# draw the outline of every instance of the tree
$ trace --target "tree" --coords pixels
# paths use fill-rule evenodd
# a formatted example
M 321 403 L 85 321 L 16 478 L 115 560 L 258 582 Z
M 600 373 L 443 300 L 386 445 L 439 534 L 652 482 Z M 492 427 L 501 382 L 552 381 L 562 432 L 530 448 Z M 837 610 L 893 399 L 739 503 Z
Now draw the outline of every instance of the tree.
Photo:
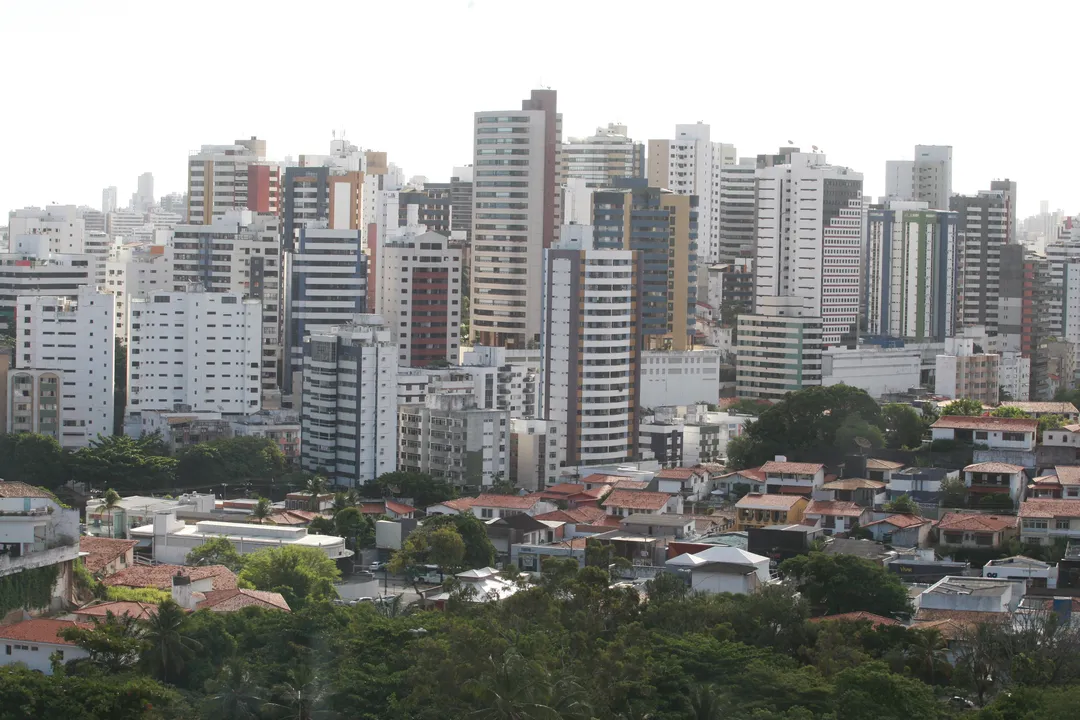
M 121 499 L 120 495 L 110 487 L 105 493 L 103 497 L 103 503 L 101 507 L 108 513 L 109 519 L 109 537 L 114 539 L 114 515 L 113 510 L 118 507 Z
M 885 428 L 886 446 L 893 449 L 916 448 L 922 444 L 926 426 L 921 416 L 912 406 L 899 403 L 890 403 L 883 407 L 882 416 Z
M 859 444 L 860 438 L 869 442 L 872 448 L 880 448 L 885 444 L 881 430 L 878 426 L 872 425 L 863 420 L 859 413 L 852 413 L 846 417 L 841 425 L 836 429 L 834 437 L 834 445 L 845 453 L 859 452 L 864 448 Z
M 178 481 L 184 485 L 215 485 L 227 483 L 239 483 L 254 479 L 265 480 L 281 476 L 286 470 L 287 465 L 284 455 L 276 442 L 272 439 L 249 436 L 240 436 L 201 443 L 186 449 L 180 454 L 177 469 Z
M 864 611 L 888 617 L 911 610 L 906 590 L 899 578 L 878 564 L 850 555 L 827 555 L 818 551 L 785 560 L 780 567 L 781 574 L 792 579 L 809 603 L 823 614 L 830 615 L 858 611 Z
M 51 490 L 55 490 L 71 479 L 70 458 L 62 449 L 57 439 L 52 436 L 32 433 L 0 434 L 0 477 L 10 481 L 18 481 Z
M 952 401 L 940 409 L 940 416 L 979 416 L 983 414 L 983 407 L 982 403 L 976 400 L 968 398 L 961 398 Z
M 304 492 L 310 496 L 310 511 L 315 512 L 320 512 L 319 496 L 325 493 L 327 486 L 327 482 L 326 478 L 320 475 L 315 475 L 307 479 L 304 489 Z
M 223 537 L 214 537 L 189 551 L 185 559 L 185 563 L 190 566 L 211 565 L 223 565 L 235 573 L 240 571 L 245 561 L 229 540 Z
M 395 471 L 384 474 L 368 485 L 383 497 L 398 497 L 411 499 L 412 503 L 418 507 L 423 508 L 455 497 L 454 489 L 448 482 L 437 480 L 426 474 L 406 471 Z
M 959 508 L 966 506 L 967 488 L 963 480 L 958 477 L 948 477 L 942 480 L 940 487 L 942 507 L 949 508 Z
M 932 691 L 925 685 L 915 680 L 889 672 L 888 668 L 881 662 L 869 662 L 838 673 L 835 682 L 836 689 L 835 706 L 838 716 L 848 720 L 907 720 L 911 718 L 933 718 L 939 716 L 936 700 Z
M 456 515 L 438 515 L 425 519 L 423 525 L 425 529 L 437 529 L 443 527 L 452 527 L 460 534 L 465 544 L 465 555 L 462 562 L 465 569 L 488 567 L 495 565 L 496 551 L 488 536 L 486 527 L 480 519 L 470 513 L 465 513 Z
M 335 563 L 319 548 L 289 545 L 257 551 L 245 557 L 240 579 L 250 583 L 258 590 L 280 592 L 292 608 L 298 608 L 311 601 L 329 599 L 338 596 L 333 584 L 341 574 Z
M 130 615 L 117 616 L 108 611 L 103 620 L 95 620 L 92 628 L 85 628 L 75 625 L 61 629 L 58 634 L 64 639 L 89 653 L 88 662 L 110 673 L 116 673 L 132 669 L 137 665 L 145 643 L 142 624 Z
M 1005 386 L 999 386 L 999 402 L 1009 402 L 1015 400 L 1015 399 Z
M 308 530 L 310 534 L 334 535 L 336 531 L 336 525 L 333 519 L 322 516 L 317 516 L 308 524 Z
M 272 512 L 272 508 L 270 500 L 267 498 L 259 496 L 256 504 L 252 511 L 252 516 L 259 524 L 263 524 L 265 520 L 271 516 Z
M 885 512 L 920 516 L 919 508 L 909 495 L 903 494 L 886 504 L 884 507 Z
M 184 669 L 186 661 L 201 648 L 200 644 L 187 636 L 184 632 L 185 611 L 171 599 L 162 602 L 146 622 L 145 635 L 146 645 L 142 659 L 148 670 L 164 682 L 175 680 Z
M 114 351 L 114 400 L 113 404 L 114 418 L 113 435 L 123 435 L 124 422 L 127 400 L 127 362 L 128 358 L 127 347 L 122 341 L 120 337 L 116 337 Z
M 1029 414 L 1017 407 L 1006 406 L 1002 406 L 994 409 L 990 414 L 992 417 L 1009 418 L 1015 418 L 1026 419 L 1031 417 Z
M 263 696 L 264 690 L 254 681 L 250 669 L 240 661 L 233 659 L 225 665 L 220 676 L 207 681 L 205 688 L 208 693 L 203 703 L 204 714 L 208 717 L 223 718 L 235 718 L 239 720 L 257 720 L 265 703 Z
M 349 548 L 355 550 L 361 547 L 373 546 L 375 539 L 375 528 L 373 520 L 364 514 L 356 507 L 348 507 L 338 513 L 334 518 L 335 533 L 339 536 L 344 537 Z
M 295 720 L 319 720 L 336 717 L 338 715 L 326 707 L 329 694 L 324 681 L 319 677 L 314 669 L 307 665 L 302 665 L 289 671 L 287 680 L 275 686 L 274 693 L 275 701 L 266 704 L 266 708 L 270 711 L 272 716 L 291 718 Z
M 175 487 L 177 460 L 157 454 L 160 438 L 135 439 L 122 435 L 118 436 L 100 436 L 95 440 L 91 440 L 88 447 L 80 449 L 72 457 L 73 473 L 76 478 L 97 487 L 120 488 L 135 492 Z
M 334 496 L 330 510 L 331 515 L 336 517 L 338 513 L 350 507 L 350 504 L 347 495 L 343 492 L 337 492 Z
M 946 652 L 947 645 L 940 631 L 931 627 L 930 629 L 916 630 L 912 633 L 913 639 L 907 650 L 907 657 L 909 665 L 919 677 L 932 685 L 939 681 L 947 678 L 950 670 Z

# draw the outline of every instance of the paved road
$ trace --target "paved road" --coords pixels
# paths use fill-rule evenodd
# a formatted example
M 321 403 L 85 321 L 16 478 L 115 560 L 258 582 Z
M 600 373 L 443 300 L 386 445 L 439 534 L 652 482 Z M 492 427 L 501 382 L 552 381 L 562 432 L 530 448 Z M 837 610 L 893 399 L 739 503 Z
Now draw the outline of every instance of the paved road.
M 420 599 L 412 585 L 408 583 L 401 577 L 388 575 L 384 578 L 381 573 L 376 573 L 376 580 L 365 580 L 347 576 L 341 584 L 336 585 L 339 594 L 343 599 L 350 600 L 366 597 L 373 598 L 386 595 L 402 595 L 402 603 L 406 606 Z

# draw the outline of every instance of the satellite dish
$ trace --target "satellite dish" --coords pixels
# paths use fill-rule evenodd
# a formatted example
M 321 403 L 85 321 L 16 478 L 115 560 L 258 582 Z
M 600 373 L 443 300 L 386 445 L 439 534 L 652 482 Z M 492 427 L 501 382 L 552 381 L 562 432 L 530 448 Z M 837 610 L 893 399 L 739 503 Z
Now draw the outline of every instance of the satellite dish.
M 854 442 L 861 448 L 865 450 L 868 450 L 872 448 L 872 443 L 867 439 L 863 437 L 859 436 L 854 438 Z

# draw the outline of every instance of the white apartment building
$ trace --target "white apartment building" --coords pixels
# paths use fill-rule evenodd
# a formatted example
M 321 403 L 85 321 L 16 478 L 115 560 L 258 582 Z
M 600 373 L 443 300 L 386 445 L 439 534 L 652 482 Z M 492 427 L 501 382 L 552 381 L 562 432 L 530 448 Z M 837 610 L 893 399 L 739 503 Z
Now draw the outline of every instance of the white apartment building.
M 866 291 L 869 334 L 914 340 L 940 342 L 953 335 L 956 290 L 955 275 L 957 244 L 957 212 L 929 209 L 927 202 L 890 201 L 885 208 L 872 207 L 867 213 L 866 236 L 867 268 Z
M 110 186 L 103 189 L 102 194 L 102 201 L 101 212 L 107 214 L 117 209 L 118 205 L 118 192 L 116 186 Z
M 106 213 L 106 232 L 111 237 L 131 237 L 146 224 L 146 213 L 120 209 Z
M 172 289 L 169 257 L 165 254 L 166 246 L 140 243 L 113 246 L 105 265 L 105 278 L 103 287 L 114 296 L 116 305 L 115 316 L 116 335 L 126 344 L 128 336 L 128 309 L 131 297 L 143 297 L 155 292 Z
M 611 187 L 618 178 L 644 177 L 644 145 L 629 139 L 626 125 L 609 123 L 607 127 L 598 127 L 594 135 L 589 137 L 570 138 L 562 145 L 562 175 L 564 179 L 576 178 L 584 180 L 587 188 Z
M 946 338 L 944 354 L 939 354 L 936 359 L 935 384 L 935 394 L 954 399 L 968 398 L 992 405 L 998 404 L 1000 384 L 999 373 L 1000 356 L 996 354 L 976 353 L 974 349 L 974 339 L 958 338 Z
M 115 385 L 114 353 L 115 349 L 114 308 L 112 295 L 82 285 L 75 297 L 19 296 L 17 303 L 17 370 L 11 370 L 7 377 L 9 406 L 6 410 L 8 432 L 35 432 L 53 436 L 64 448 L 75 449 L 86 447 L 100 435 L 112 435 L 114 416 L 113 394 Z
M 41 246 L 43 252 L 55 254 L 77 254 L 84 253 L 86 231 L 84 220 L 78 216 L 76 207 L 72 205 L 51 205 L 43 209 L 31 207 L 9 212 L 8 224 L 9 240 L 13 248 L 21 236 L 38 236 L 45 239 L 45 244 Z
M 382 245 L 377 252 L 380 275 L 376 297 L 376 310 L 388 323 L 399 351 L 399 364 L 404 367 L 423 367 L 441 361 L 453 363 L 459 357 L 461 317 L 461 250 L 450 247 L 447 238 L 437 232 L 404 233 Z
M 1001 192 L 981 191 L 975 196 L 953 196 L 950 201 L 950 210 L 958 213 L 957 227 L 958 237 L 957 262 L 957 327 L 984 326 L 992 334 L 997 332 L 999 312 L 1001 249 L 1007 242 L 1008 212 L 1004 196 Z
M 459 487 L 481 490 L 500 480 L 509 480 L 510 416 L 506 410 L 478 408 L 474 396 L 463 394 L 429 394 L 424 404 L 398 406 L 398 469 L 426 474 Z
M 647 177 L 650 186 L 664 188 L 681 195 L 696 195 L 698 199 L 698 259 L 704 267 L 720 262 L 720 203 L 722 167 L 738 165 L 735 145 L 710 141 L 710 125 L 699 122 L 695 124 L 676 124 L 674 139 L 649 140 Z M 699 273 L 700 283 L 704 284 L 704 273 Z
M 259 300 L 245 299 L 242 293 L 228 292 L 208 293 L 194 288 L 187 292 L 157 292 L 143 298 L 131 298 L 129 308 L 128 381 L 128 421 L 139 418 L 142 411 L 173 411 L 181 408 L 194 412 L 219 412 L 225 415 L 245 415 L 260 412 L 261 306 Z
M 680 351 L 652 350 L 641 351 L 640 370 L 641 392 L 641 403 L 645 408 L 666 405 L 690 405 L 698 402 L 717 403 L 720 391 L 720 368 L 722 357 L 720 349 L 707 347 L 692 350 Z
M 566 239 L 556 247 L 545 251 L 544 272 L 544 332 L 541 342 L 541 404 L 539 416 L 557 424 L 566 443 L 556 451 L 565 467 L 614 464 L 637 458 L 640 397 L 640 372 L 641 317 L 636 296 L 642 262 L 639 252 L 627 250 L 597 250 Z
M 921 387 L 921 377 L 922 359 L 920 350 L 916 348 L 884 348 L 879 346 L 865 345 L 854 349 L 835 347 L 822 351 L 822 385 L 827 386 L 843 384 L 862 389 L 875 399 L 879 399 L 885 394 L 907 392 L 912 389 Z
M 78 206 L 76 209 L 76 217 L 80 218 L 83 220 L 86 233 L 96 232 L 105 233 L 107 229 L 106 219 L 106 215 L 100 211 L 88 206 Z
M 558 423 L 536 418 L 522 418 L 510 417 L 510 462 L 509 480 L 514 486 L 531 491 L 542 490 L 549 486 L 557 484 L 559 476 L 558 447 Z
M 301 465 L 305 470 L 324 473 L 335 485 L 361 485 L 397 468 L 397 351 L 384 320 L 377 315 L 358 315 L 354 324 L 316 330 L 303 339 L 304 358 L 301 415 Z
M 822 319 L 812 314 L 812 309 L 803 298 L 793 297 L 765 297 L 756 315 L 738 315 L 738 336 L 736 370 L 736 393 L 738 397 L 779 400 L 788 392 L 822 384 Z
M 47 242 L 39 236 L 22 236 L 16 244 L 13 240 L 13 252 L 0 253 L 0 329 L 13 329 L 15 325 L 17 298 L 26 295 L 77 297 L 80 286 L 93 284 L 96 275 L 96 256 L 84 254 L 51 254 L 43 247 Z
M 295 392 L 295 375 L 303 370 L 303 338 L 311 333 L 350 323 L 356 315 L 367 311 L 367 294 L 368 272 L 367 256 L 362 252 L 360 230 L 332 229 L 310 225 L 301 228 L 296 248 L 286 254 L 286 293 L 283 299 L 284 333 L 283 389 L 285 393 Z
M 821 318 L 823 345 L 837 345 L 843 335 L 858 331 L 862 266 L 862 175 L 847 168 L 829 165 L 822 153 L 792 153 L 790 163 L 760 169 L 757 179 L 758 198 L 755 285 L 757 313 L 767 297 L 801 297 L 809 301 L 809 315 Z
M 190 154 L 188 160 L 188 222 L 195 224 L 210 224 L 214 218 L 223 216 L 227 210 L 247 208 L 256 212 L 277 213 L 280 190 L 280 168 L 276 163 L 266 162 L 266 141 L 252 137 L 247 140 L 237 140 L 231 145 L 203 145 L 199 151 Z
M 84 244 L 84 254 L 91 255 L 94 259 L 95 270 L 94 275 L 94 284 L 98 286 L 104 285 L 106 281 L 106 266 L 113 244 L 111 238 L 103 232 L 86 232 Z
M 543 249 L 557 242 L 561 223 L 561 163 L 558 150 L 562 140 L 562 117 L 556 111 L 556 91 L 535 89 L 519 110 L 476 112 L 474 118 L 474 190 L 471 267 L 471 331 L 477 344 L 524 348 L 535 342 L 542 332 L 541 311 Z
M 916 145 L 914 151 L 914 160 L 886 161 L 886 200 L 913 201 L 926 202 L 931 210 L 948 210 L 952 191 L 952 146 Z

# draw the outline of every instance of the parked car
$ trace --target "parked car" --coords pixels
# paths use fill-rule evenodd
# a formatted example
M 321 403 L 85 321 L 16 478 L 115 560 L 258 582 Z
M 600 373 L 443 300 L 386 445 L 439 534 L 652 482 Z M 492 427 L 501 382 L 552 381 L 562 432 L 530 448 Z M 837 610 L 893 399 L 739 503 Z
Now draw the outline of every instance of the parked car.
M 369 571 L 374 572 L 380 571 L 386 569 L 389 563 L 377 561 L 370 564 L 368 568 Z

